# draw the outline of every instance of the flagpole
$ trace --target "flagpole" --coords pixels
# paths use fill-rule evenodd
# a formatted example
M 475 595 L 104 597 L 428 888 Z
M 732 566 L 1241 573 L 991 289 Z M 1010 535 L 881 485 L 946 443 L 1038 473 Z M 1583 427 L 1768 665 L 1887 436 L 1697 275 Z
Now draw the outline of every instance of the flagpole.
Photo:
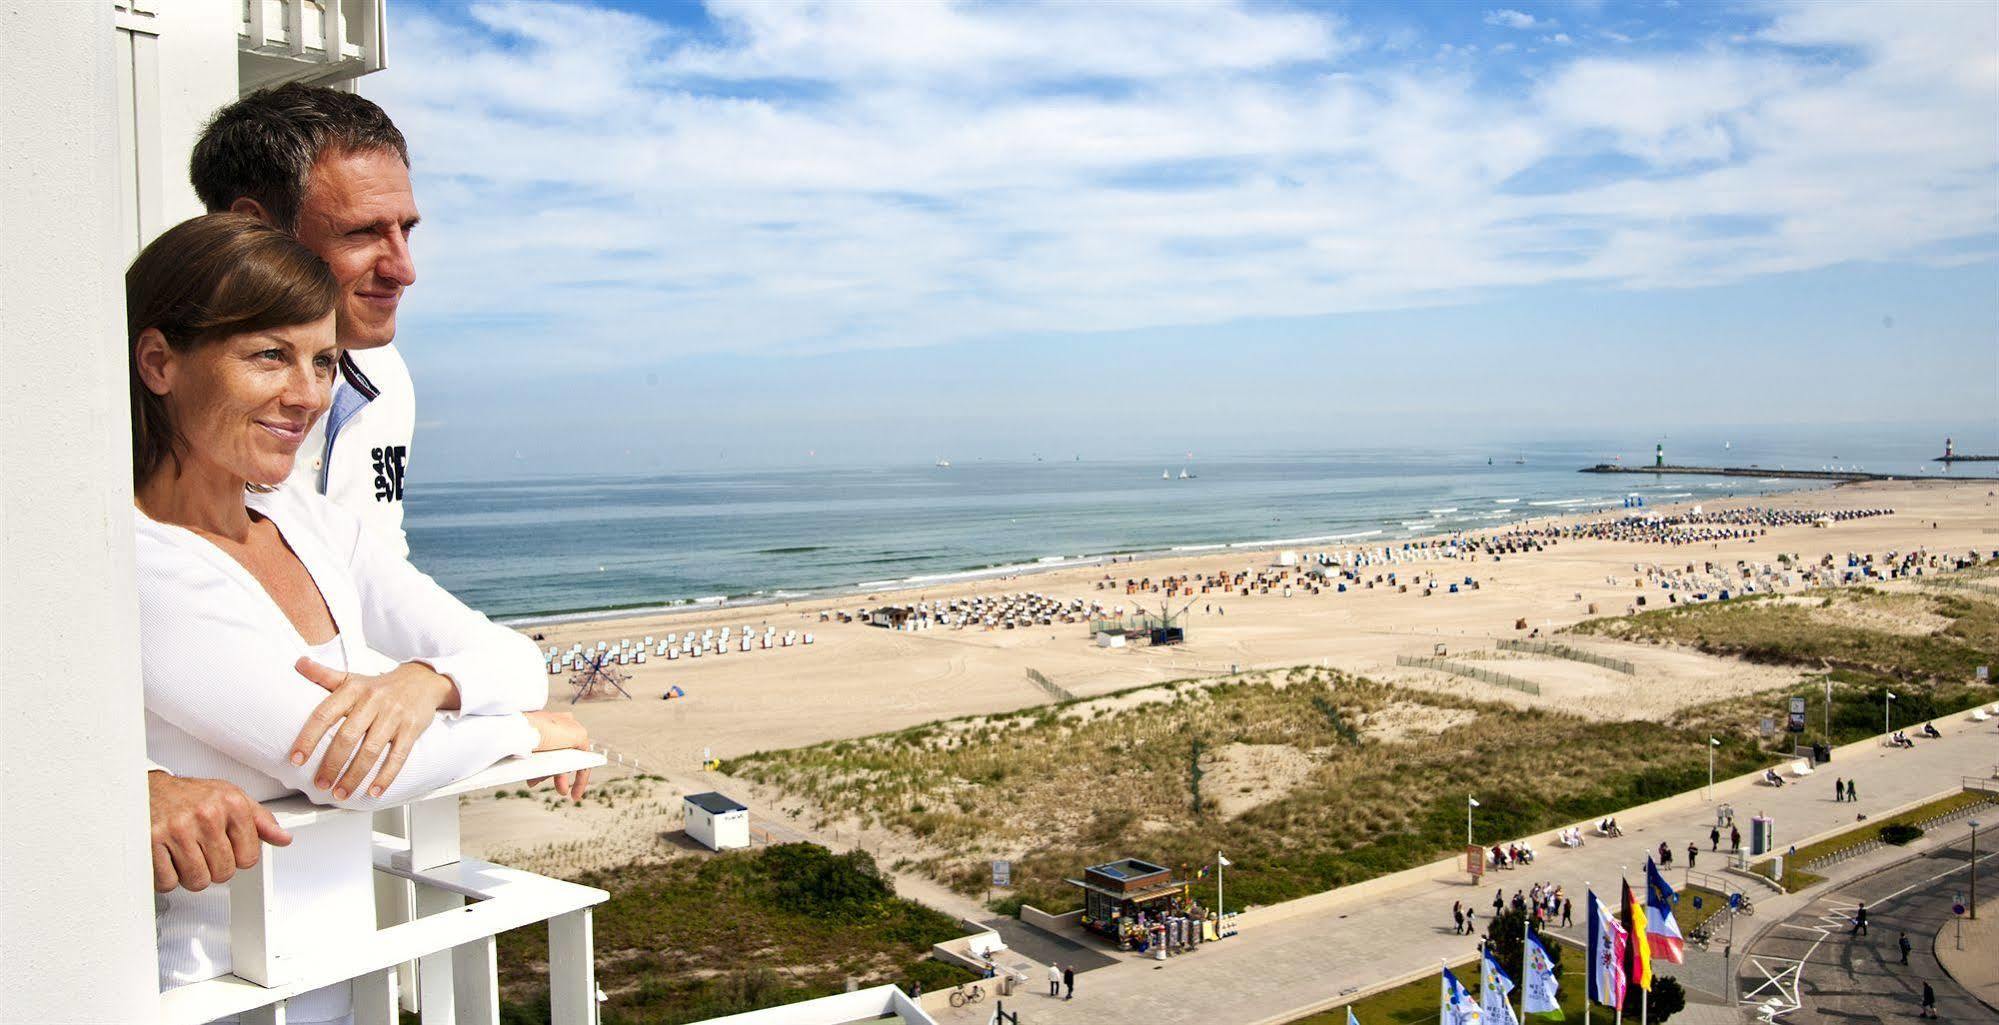
M 1222 855 L 1218 851 L 1217 858 L 1217 906 L 1216 910 L 1218 935 L 1221 928 L 1221 918 L 1224 913 L 1223 892 L 1223 872 Z
M 1528 983 L 1528 941 L 1531 934 L 1531 925 L 1535 908 L 1529 907 L 1523 919 L 1523 940 L 1521 950 L 1522 958 L 1516 985 L 1521 993 L 1520 1002 L 1520 1010 L 1516 1019 L 1521 1025 L 1526 1025 L 1525 997 Z
M 1585 973 L 1585 987 L 1584 992 L 1585 1020 L 1584 1025 L 1589 1025 L 1592 1006 L 1594 1001 L 1590 999 L 1589 992 L 1592 987 L 1591 983 L 1595 976 L 1594 958 L 1595 954 L 1593 935 L 1586 935 L 1589 942 L 1585 943 L 1587 965 Z M 1585 915 L 1595 915 L 1595 899 L 1590 882 L 1586 880 L 1585 885 L 1586 900 L 1591 903 Z

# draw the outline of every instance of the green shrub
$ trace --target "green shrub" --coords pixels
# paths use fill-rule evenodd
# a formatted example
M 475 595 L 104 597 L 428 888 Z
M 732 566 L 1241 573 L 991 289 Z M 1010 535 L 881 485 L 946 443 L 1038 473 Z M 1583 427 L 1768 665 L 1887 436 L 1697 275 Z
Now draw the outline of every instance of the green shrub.
M 1924 834 L 1924 830 L 1920 827 L 1912 824 L 1896 823 L 1881 827 L 1879 834 L 1880 839 L 1886 843 L 1899 846 L 1905 846 Z

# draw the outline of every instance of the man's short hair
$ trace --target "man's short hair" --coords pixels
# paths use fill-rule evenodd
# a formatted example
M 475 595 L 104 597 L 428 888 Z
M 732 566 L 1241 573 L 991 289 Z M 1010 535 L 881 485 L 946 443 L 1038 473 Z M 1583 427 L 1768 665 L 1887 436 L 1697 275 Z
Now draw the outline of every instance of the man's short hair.
M 257 201 L 280 229 L 295 232 L 310 170 L 323 152 L 393 151 L 408 167 L 409 157 L 405 138 L 380 106 L 356 94 L 319 86 L 292 83 L 256 91 L 217 111 L 194 146 L 190 163 L 190 182 L 209 212 L 226 212 L 237 199 L 246 197 Z

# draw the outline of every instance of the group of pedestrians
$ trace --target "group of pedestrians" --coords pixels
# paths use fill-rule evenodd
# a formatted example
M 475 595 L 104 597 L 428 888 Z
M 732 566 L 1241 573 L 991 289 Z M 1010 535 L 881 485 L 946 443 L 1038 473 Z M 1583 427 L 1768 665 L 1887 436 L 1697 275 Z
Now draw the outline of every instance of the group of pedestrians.
M 1849 778 L 1843 779 L 1835 777 L 1835 802 L 1845 803 L 1857 801 L 1857 793 L 1855 789 L 1855 781 Z

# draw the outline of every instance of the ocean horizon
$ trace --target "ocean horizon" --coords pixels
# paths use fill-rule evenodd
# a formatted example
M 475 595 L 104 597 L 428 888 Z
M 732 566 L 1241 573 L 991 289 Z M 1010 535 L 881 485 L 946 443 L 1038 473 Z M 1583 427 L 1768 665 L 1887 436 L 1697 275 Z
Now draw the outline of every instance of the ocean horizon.
M 1106 561 L 1114 557 L 1276 546 L 1319 548 L 1397 543 L 1408 538 L 1489 529 L 1536 517 L 1621 510 L 1630 495 L 1650 506 L 1826 487 L 1826 482 L 1754 477 L 1603 476 L 1578 473 L 1619 449 L 1603 443 L 1566 441 L 1508 446 L 1331 449 L 1315 453 L 1095 460 L 1076 456 L 895 465 L 776 468 L 434 483 L 412 486 L 406 523 L 414 562 L 469 604 L 503 621 L 534 622 L 690 606 L 765 603 L 907 588 Z M 1776 440 L 1680 440 L 1667 452 L 1669 463 L 1811 469 L 1832 466 L 1914 476 L 1946 476 L 1924 466 L 1922 440 L 1854 437 L 1837 446 Z

